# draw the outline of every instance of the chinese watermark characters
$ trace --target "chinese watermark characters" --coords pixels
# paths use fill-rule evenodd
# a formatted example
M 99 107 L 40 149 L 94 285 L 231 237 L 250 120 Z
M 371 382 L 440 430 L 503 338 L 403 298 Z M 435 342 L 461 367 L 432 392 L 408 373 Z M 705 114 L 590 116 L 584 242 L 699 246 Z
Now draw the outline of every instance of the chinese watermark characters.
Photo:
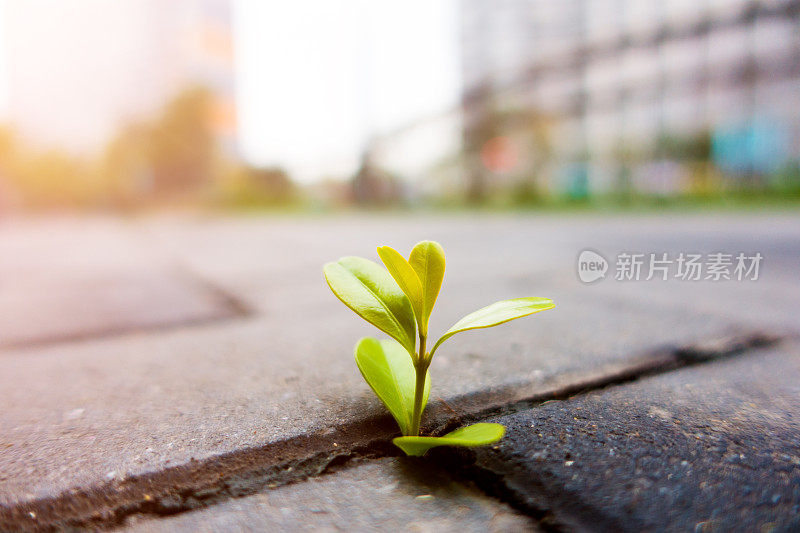
M 749 253 L 742 252 L 734 253 L 715 252 L 706 254 L 682 252 L 670 254 L 666 252 L 652 253 L 623 252 L 617 255 L 613 267 L 615 281 L 642 281 L 659 280 L 666 281 L 670 279 L 682 281 L 758 281 L 763 258 L 761 252 Z M 583 250 L 578 257 L 578 277 L 586 284 L 605 278 L 606 272 L 610 269 L 608 261 L 600 254 L 592 250 Z

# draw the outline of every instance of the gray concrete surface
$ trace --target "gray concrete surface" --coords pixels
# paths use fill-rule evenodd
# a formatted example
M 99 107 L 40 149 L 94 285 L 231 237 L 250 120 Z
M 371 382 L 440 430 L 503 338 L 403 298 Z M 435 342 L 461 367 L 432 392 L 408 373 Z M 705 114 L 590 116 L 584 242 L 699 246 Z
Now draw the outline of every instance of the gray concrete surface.
M 456 481 L 444 470 L 423 462 L 406 459 L 381 459 L 355 466 L 304 482 L 285 486 L 246 498 L 230 500 L 216 506 L 170 518 L 132 521 L 125 529 L 131 532 L 210 531 L 357 531 L 404 531 L 424 533 L 469 532 L 518 533 L 538 530 L 533 521 L 502 503 L 487 496 L 472 486 Z
M 562 401 L 556 401 L 494 420 L 508 426 L 507 437 L 496 447 L 477 450 L 477 465 L 504 478 L 504 483 L 520 497 L 536 503 L 557 517 L 560 523 L 580 529 L 618 531 L 797 531 L 800 527 L 800 427 L 797 412 L 800 395 L 800 346 L 795 344 L 681 370 Z
M 90 223 L 69 219 L 25 222 L 10 221 L 0 225 L 0 347 L 23 347 L 81 339 L 88 339 L 131 331 L 199 323 L 235 316 L 240 312 L 230 301 L 181 269 L 179 265 L 143 246 L 135 229 L 131 231 L 123 221 L 105 220 Z
M 135 331 L 96 338 L 77 335 L 69 342 L 0 347 L 0 505 L 12 506 L 70 494 L 71 490 L 91 487 L 109 490 L 135 477 L 187 465 L 201 471 L 205 461 L 241 451 L 266 449 L 299 437 L 331 438 L 342 425 L 353 428 L 384 413 L 359 376 L 352 359 L 352 346 L 360 336 L 379 334 L 338 302 L 325 287 L 320 268 L 325 261 L 352 254 L 375 258 L 374 246 L 387 243 L 405 251 L 420 238 L 439 239 L 447 251 L 448 271 L 431 326 L 441 332 L 463 314 L 499 299 L 524 295 L 553 297 L 557 309 L 496 329 L 468 333 L 445 344 L 433 364 L 432 407 L 460 411 L 472 395 L 495 394 L 498 402 L 509 402 L 621 372 L 658 358 L 662 347 L 691 345 L 750 330 L 797 329 L 800 291 L 796 274 L 800 258 L 800 216 L 791 215 L 727 215 L 697 216 L 478 216 L 216 217 L 177 216 L 121 221 L 105 219 L 15 221 L 0 226 L 0 249 L 14 251 L 0 258 L 0 270 L 24 278 L 25 265 L 38 265 L 53 286 L 71 288 L 76 278 L 91 280 L 106 272 L 108 285 L 140 288 L 116 292 L 113 308 L 143 316 L 149 304 L 158 320 L 138 324 Z M 619 249 L 646 251 L 761 251 L 766 259 L 758 282 L 616 282 L 610 278 L 593 285 L 580 284 L 574 271 L 577 253 L 588 246 L 611 256 Z M 57 331 L 85 331 L 85 324 L 102 324 L 112 312 L 59 290 L 42 291 L 25 315 L 26 338 L 37 339 Z M 0 316 L 14 317 L 20 290 L 0 285 Z M 250 311 L 244 316 L 217 316 L 220 297 Z M 48 262 L 48 250 L 57 257 L 64 248 L 58 227 L 69 236 L 70 259 Z M 150 272 L 133 280 L 111 273 Z M 34 274 L 27 283 L 35 288 L 43 274 Z M 354 433 L 351 442 L 372 438 Z M 10 331 L 15 321 L 0 321 Z

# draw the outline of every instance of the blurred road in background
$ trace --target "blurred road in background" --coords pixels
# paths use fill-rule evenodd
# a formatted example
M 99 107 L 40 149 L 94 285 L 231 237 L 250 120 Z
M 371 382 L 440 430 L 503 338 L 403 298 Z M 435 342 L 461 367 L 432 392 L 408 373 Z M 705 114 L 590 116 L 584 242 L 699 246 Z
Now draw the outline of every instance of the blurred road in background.
M 444 346 L 431 367 L 433 382 L 428 431 L 458 419 L 501 413 L 509 406 L 572 394 L 637 378 L 744 352 L 782 338 L 787 354 L 773 361 L 773 373 L 753 373 L 759 391 L 767 391 L 773 374 L 785 381 L 798 377 L 793 336 L 800 326 L 800 216 L 788 213 L 501 215 L 480 213 L 443 215 L 242 216 L 226 217 L 180 215 L 127 219 L 106 217 L 9 219 L 0 230 L 0 525 L 72 524 L 121 525 L 130 517 L 184 511 L 315 475 L 346 457 L 379 457 L 391 453 L 385 443 L 397 431 L 359 375 L 351 355 L 357 338 L 378 333 L 339 303 L 324 284 L 322 264 L 348 254 L 376 258 L 375 247 L 384 243 L 406 252 L 420 239 L 436 239 L 445 247 L 449 267 L 431 327 L 440 332 L 464 314 L 499 299 L 528 295 L 554 298 L 556 309 L 503 327 L 463 335 Z M 647 282 L 650 253 L 676 260 L 682 254 L 702 254 L 701 281 L 676 279 L 678 264 L 670 264 L 667 282 L 658 270 Z M 465 487 L 460 494 L 477 529 L 499 512 L 514 524 L 518 516 L 495 500 Z M 588 285 L 578 277 L 578 255 L 589 248 L 609 261 L 606 277 Z M 618 281 L 625 255 L 645 255 L 640 280 Z M 224 524 L 249 504 L 248 513 L 260 514 L 257 502 L 208 507 Z M 729 280 L 712 281 L 711 254 L 730 254 Z M 313 498 L 360 513 L 358 501 L 331 503 L 326 485 L 309 485 Z M 736 255 L 763 258 L 741 281 L 735 279 Z M 391 483 L 406 478 L 393 462 L 368 463 Z M 797 440 L 798 426 L 774 418 L 772 431 Z M 335 516 L 310 512 L 303 523 L 325 525 L 336 527 Z M 408 496 L 406 482 L 384 507 L 388 514 Z M 800 504 L 800 496 L 790 491 L 781 495 L 781 505 Z M 438 513 L 448 514 L 447 489 L 438 496 Z M 669 412 L 670 394 L 660 394 L 661 409 Z M 548 435 L 547 418 L 536 423 L 540 434 Z M 596 421 L 590 405 L 581 412 L 587 421 Z M 334 493 L 339 473 L 325 478 Z M 346 484 L 360 473 L 345 469 Z M 524 446 L 540 446 L 535 435 Z M 723 378 L 708 386 L 727 387 Z

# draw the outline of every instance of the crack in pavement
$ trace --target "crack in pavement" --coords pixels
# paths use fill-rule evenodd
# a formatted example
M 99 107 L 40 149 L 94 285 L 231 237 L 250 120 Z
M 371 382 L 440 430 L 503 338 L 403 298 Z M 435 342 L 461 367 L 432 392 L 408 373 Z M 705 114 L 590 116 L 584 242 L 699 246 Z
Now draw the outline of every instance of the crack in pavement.
M 173 320 L 169 320 L 160 324 L 132 325 L 120 325 L 103 328 L 91 328 L 81 331 L 40 336 L 36 338 L 17 341 L 8 341 L 0 340 L 0 350 L 9 350 L 32 349 L 58 344 L 98 340 L 122 335 L 148 332 L 168 331 L 188 327 L 199 327 L 231 320 L 245 318 L 255 315 L 255 311 L 241 299 L 212 282 L 179 265 L 174 265 L 172 271 L 180 281 L 188 284 L 191 289 L 196 289 L 199 295 L 205 296 L 214 302 L 214 310 L 210 315 Z
M 144 474 L 91 487 L 71 489 L 55 497 L 40 499 L 9 506 L 0 506 L 0 530 L 36 530 L 47 531 L 78 528 L 106 529 L 123 525 L 133 515 L 168 516 L 208 506 L 232 498 L 241 497 L 324 474 L 331 469 L 353 461 L 403 455 L 390 441 L 398 432 L 394 421 L 388 414 L 345 423 L 317 434 L 301 435 L 255 448 L 244 449 Z M 748 332 L 725 338 L 716 338 L 683 346 L 666 347 L 643 354 L 639 362 L 617 371 L 563 386 L 531 393 L 532 383 L 467 394 L 430 406 L 427 415 L 426 432 L 438 435 L 466 423 L 534 407 L 548 401 L 563 400 L 579 394 L 631 382 L 649 376 L 736 355 L 748 351 L 777 344 L 787 337 L 758 332 Z M 558 524 L 552 519 L 543 503 L 524 500 L 490 472 L 472 471 L 462 449 L 455 452 L 435 452 L 437 459 L 450 457 L 456 471 L 469 478 L 482 490 L 508 503 L 540 522 L 545 529 L 559 530 Z
M 549 479 L 547 471 L 540 476 L 524 469 L 522 475 L 517 476 L 519 465 L 510 458 L 516 454 L 495 456 L 490 452 L 467 448 L 455 448 L 446 451 L 442 448 L 431 449 L 428 455 L 430 460 L 450 472 L 455 480 L 464 483 L 471 483 L 490 496 L 535 520 L 538 527 L 544 531 L 560 532 L 569 531 L 619 531 L 631 529 L 631 523 L 620 523 L 618 519 L 609 515 L 573 490 L 562 491 L 548 484 Z M 689 347 L 675 351 L 677 366 L 670 370 L 675 370 L 724 360 L 739 354 L 756 355 L 760 349 L 773 347 L 787 341 L 798 341 L 795 335 L 779 338 L 755 335 L 712 344 Z M 476 418 L 494 421 L 508 415 L 528 411 L 546 403 L 563 402 L 581 398 L 584 393 L 601 393 L 652 376 L 664 376 L 669 372 L 653 371 L 633 377 L 626 377 L 602 387 L 589 389 L 573 395 L 567 395 L 544 402 L 521 402 L 508 410 L 488 411 Z M 737 462 L 737 468 L 761 471 L 756 467 Z M 564 457 L 566 462 L 572 463 L 569 450 Z M 451 430 L 449 424 L 443 431 Z M 718 346 L 720 351 L 715 351 L 714 346 Z

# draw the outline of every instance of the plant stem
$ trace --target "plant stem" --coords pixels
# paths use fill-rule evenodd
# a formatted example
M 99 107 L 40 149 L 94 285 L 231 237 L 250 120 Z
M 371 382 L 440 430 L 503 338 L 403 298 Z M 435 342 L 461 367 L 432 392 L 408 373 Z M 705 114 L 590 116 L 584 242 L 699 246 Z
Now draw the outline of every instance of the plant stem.
M 429 363 L 426 359 L 426 336 L 419 335 L 420 346 L 417 360 L 415 363 L 416 380 L 413 412 L 411 426 L 411 436 L 419 436 L 419 432 L 422 413 L 424 406 L 422 405 L 423 401 L 424 391 Z

